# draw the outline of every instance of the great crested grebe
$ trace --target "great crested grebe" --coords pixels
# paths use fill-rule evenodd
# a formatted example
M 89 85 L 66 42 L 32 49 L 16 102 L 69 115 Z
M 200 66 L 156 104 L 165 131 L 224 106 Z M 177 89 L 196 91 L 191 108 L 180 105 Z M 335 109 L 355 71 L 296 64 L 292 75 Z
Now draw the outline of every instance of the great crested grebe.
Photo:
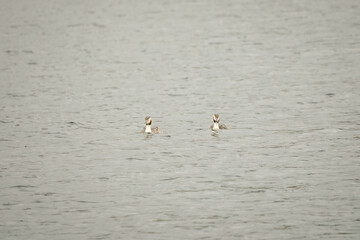
M 151 127 L 152 119 L 150 116 L 147 116 L 145 119 L 146 126 L 143 128 L 142 132 L 145 133 L 152 133 L 157 134 L 161 132 L 159 128 L 157 127 Z
M 214 122 L 210 127 L 212 130 L 227 129 L 226 125 L 222 124 L 219 124 L 220 121 L 219 114 L 214 114 L 213 117 L 213 122 Z

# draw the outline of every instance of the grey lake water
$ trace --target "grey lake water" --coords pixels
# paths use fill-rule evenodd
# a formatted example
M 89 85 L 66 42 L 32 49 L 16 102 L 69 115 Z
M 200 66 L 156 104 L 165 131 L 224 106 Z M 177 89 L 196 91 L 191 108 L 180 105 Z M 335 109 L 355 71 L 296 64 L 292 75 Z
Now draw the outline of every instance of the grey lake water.
M 272 1 L 228 0 L 90 1 L 0 0 L 0 239 L 266 239 L 360 239 L 360 2 L 356 0 L 305 0 L 301 1 L 281 0 Z M 164 132 L 157 135 L 140 134 L 146 115 L 151 115 L 154 124 Z M 220 114 L 221 120 L 230 129 L 214 134 L 209 128 L 214 113 Z

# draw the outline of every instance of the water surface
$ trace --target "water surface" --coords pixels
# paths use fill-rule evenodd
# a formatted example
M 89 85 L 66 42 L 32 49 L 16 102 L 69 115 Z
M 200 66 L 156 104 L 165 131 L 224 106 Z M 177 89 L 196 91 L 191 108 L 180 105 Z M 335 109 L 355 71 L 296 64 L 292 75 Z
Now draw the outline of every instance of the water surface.
M 359 187 L 360 90 L 360 6 L 358 1 L 245 1 L 66 1 L 1 1 L 0 27 L 1 33 L 0 62 L 0 239 L 327 239 L 360 239 Z M 218 113 L 229 129 L 214 136 L 209 129 L 212 113 Z M 152 115 L 154 125 L 162 129 L 164 134 L 149 136 L 140 133 L 147 115 Z

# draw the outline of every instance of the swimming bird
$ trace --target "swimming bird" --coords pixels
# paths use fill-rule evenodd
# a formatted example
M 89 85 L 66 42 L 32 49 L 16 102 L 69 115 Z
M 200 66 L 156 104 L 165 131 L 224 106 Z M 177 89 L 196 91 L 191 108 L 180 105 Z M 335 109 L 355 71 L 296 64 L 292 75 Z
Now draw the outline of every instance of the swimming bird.
M 146 126 L 143 128 L 142 132 L 145 133 L 152 133 L 156 134 L 160 133 L 160 129 L 157 127 L 151 127 L 152 119 L 150 116 L 148 116 L 145 118 L 145 122 Z
M 214 122 L 210 127 L 212 130 L 227 129 L 226 125 L 222 124 L 219 124 L 220 121 L 219 114 L 214 114 L 213 117 L 213 122 Z

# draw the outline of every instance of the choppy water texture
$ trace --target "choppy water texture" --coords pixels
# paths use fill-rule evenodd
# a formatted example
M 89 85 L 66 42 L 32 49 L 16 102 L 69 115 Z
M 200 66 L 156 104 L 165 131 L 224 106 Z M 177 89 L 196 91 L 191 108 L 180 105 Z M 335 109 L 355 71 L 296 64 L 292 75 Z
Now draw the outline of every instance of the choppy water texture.
M 359 143 L 360 137 L 360 5 L 358 0 L 250 1 L 189 1 L 96 1 L 1 0 L 0 28 L 1 32 L 0 61 L 0 239 L 280 239 L 360 239 Z M 153 123 L 165 132 L 160 135 L 146 136 L 140 133 L 146 115 L 152 115 Z M 218 113 L 229 129 L 212 136 L 210 128 L 212 113 Z

